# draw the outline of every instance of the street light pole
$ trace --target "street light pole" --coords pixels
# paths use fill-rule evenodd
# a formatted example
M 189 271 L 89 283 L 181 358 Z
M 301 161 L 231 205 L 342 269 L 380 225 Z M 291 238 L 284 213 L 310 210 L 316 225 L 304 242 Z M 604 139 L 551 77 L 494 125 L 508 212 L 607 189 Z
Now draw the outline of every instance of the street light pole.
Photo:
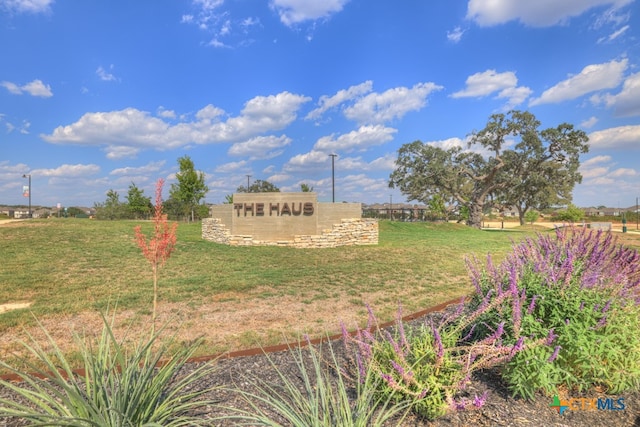
M 31 200 L 31 174 L 23 174 L 23 178 L 28 178 L 28 190 L 29 206 L 28 217 L 31 218 L 32 216 L 31 209 L 32 211 Z
M 329 155 L 332 159 L 332 202 L 335 203 L 335 168 L 334 164 L 335 158 L 337 155 L 338 154 L 329 154 Z
M 250 192 L 249 188 L 251 175 L 246 175 L 247 179 L 247 193 Z

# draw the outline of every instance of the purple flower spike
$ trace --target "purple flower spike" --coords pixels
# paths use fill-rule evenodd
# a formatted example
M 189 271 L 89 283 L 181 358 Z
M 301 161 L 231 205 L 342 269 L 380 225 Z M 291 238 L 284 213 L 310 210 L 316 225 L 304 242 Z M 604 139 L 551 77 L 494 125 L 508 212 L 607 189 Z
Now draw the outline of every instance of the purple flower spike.
M 434 342 L 436 349 L 437 361 L 441 360 L 444 354 L 444 350 L 441 337 L 437 329 L 432 324 L 432 331 L 434 338 Z
M 548 362 L 551 363 L 556 359 L 558 355 L 561 348 L 559 345 L 554 348 L 554 351 L 550 357 L 549 356 Z
M 486 391 L 480 396 L 475 395 L 473 401 L 473 406 L 476 408 L 481 408 L 486 402 L 487 397 L 488 395 L 488 391 Z
M 531 314 L 535 308 L 536 298 L 537 300 L 538 295 L 534 295 L 531 300 L 531 301 L 527 310 L 527 314 Z
M 554 331 L 554 328 L 551 328 L 545 340 L 545 345 L 549 346 L 558 336 Z

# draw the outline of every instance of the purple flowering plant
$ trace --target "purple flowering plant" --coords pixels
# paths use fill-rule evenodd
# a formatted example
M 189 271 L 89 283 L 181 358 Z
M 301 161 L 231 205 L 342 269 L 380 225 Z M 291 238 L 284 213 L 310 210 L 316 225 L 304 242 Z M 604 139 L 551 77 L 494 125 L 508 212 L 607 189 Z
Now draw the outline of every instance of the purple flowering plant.
M 464 300 L 437 319 L 431 318 L 420 326 L 411 328 L 405 326 L 402 321 L 402 313 L 400 308 L 394 330 L 378 330 L 374 314 L 369 307 L 369 322 L 366 328 L 358 329 L 354 335 L 348 335 L 343 327 L 344 344 L 351 350 L 354 368 L 358 373 L 364 369 L 372 370 L 379 379 L 379 392 L 398 401 L 411 401 L 412 410 L 429 419 L 435 419 L 451 410 L 476 409 L 484 405 L 488 395 L 468 396 L 465 389 L 475 371 L 504 364 L 529 345 L 540 345 L 543 340 L 533 341 L 522 337 L 513 343 L 508 343 L 503 339 L 504 323 L 499 324 L 492 333 L 480 340 L 469 340 L 474 324 L 487 312 L 502 304 L 510 293 L 506 292 L 500 297 L 492 299 L 470 311 Z
M 483 307 L 507 294 L 501 303 L 484 312 L 474 333 L 474 339 L 482 339 L 507 319 L 514 320 L 505 324 L 504 342 L 514 343 L 523 336 L 535 341 L 546 336 L 542 345 L 528 346 L 506 363 L 503 376 L 514 395 L 533 399 L 536 390 L 554 395 L 560 385 L 581 391 L 597 385 L 613 393 L 640 388 L 640 338 L 636 332 L 640 327 L 640 257 L 637 251 L 619 245 L 613 234 L 585 229 L 562 228 L 549 235 L 539 235 L 514 245 L 512 251 L 501 264 L 496 266 L 489 257 L 482 269 L 477 261 L 468 262 L 475 291 L 470 307 Z

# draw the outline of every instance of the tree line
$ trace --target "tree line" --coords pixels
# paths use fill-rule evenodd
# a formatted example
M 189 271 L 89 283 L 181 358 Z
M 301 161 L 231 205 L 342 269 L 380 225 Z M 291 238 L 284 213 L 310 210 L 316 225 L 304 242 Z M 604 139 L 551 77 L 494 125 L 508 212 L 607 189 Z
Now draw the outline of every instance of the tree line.
M 171 185 L 169 198 L 163 202 L 163 210 L 172 220 L 195 220 L 207 217 L 209 209 L 203 200 L 208 191 L 205 181 L 205 172 L 196 171 L 194 163 L 188 155 L 178 158 L 179 171 L 176 175 L 176 183 Z M 149 219 L 153 212 L 153 207 L 150 196 L 146 196 L 143 189 L 139 188 L 133 181 L 129 187 L 124 201 L 120 201 L 120 194 L 111 188 L 107 193 L 105 202 L 94 204 L 97 219 Z
M 435 212 L 443 213 L 445 217 L 454 212 L 466 219 L 468 225 L 481 228 L 483 214 L 489 207 L 516 208 L 522 225 L 532 210 L 541 211 L 550 207 L 571 205 L 573 188 L 581 180 L 579 155 L 588 152 L 588 137 L 584 131 L 575 129 L 571 124 L 563 123 L 555 127 L 539 130 L 541 124 L 532 113 L 514 110 L 506 114 L 492 114 L 484 128 L 469 135 L 466 147 L 458 146 L 443 148 L 433 144 L 416 141 L 402 145 L 398 151 L 395 170 L 390 175 L 389 186 L 400 190 L 407 200 L 422 202 Z M 164 209 L 172 220 L 195 220 L 208 216 L 208 207 L 202 202 L 208 190 L 203 172 L 196 171 L 193 162 L 187 155 L 178 159 L 179 171 L 176 175 L 177 182 L 171 185 L 169 200 L 165 200 Z M 108 190 L 106 202 L 96 204 L 97 217 L 105 219 L 136 218 L 149 218 L 152 207 L 150 198 L 132 182 L 124 201 L 120 201 L 120 196 L 115 190 Z M 257 180 L 238 187 L 236 192 L 280 192 L 279 188 L 268 181 Z M 301 184 L 301 191 L 314 191 L 308 184 Z M 233 196 L 227 195 L 224 202 L 232 204 Z
M 171 220 L 186 220 L 195 221 L 209 216 L 209 207 L 202 201 L 209 190 L 205 182 L 205 172 L 196 171 L 194 163 L 188 155 L 178 158 L 179 171 L 176 175 L 176 183 L 171 184 L 169 198 L 163 202 L 163 210 Z M 133 181 L 129 186 L 127 193 L 121 201 L 119 193 L 112 189 L 108 190 L 105 201 L 101 203 L 95 203 L 96 217 L 100 219 L 112 220 L 121 219 L 149 219 L 153 212 L 151 197 L 144 194 L 144 190 L 139 188 Z M 236 193 L 253 192 L 280 192 L 279 188 L 269 181 L 263 180 L 256 180 L 248 186 L 238 186 Z M 301 192 L 312 192 L 313 188 L 306 184 L 301 184 Z M 226 203 L 232 203 L 233 199 L 232 195 L 226 195 Z

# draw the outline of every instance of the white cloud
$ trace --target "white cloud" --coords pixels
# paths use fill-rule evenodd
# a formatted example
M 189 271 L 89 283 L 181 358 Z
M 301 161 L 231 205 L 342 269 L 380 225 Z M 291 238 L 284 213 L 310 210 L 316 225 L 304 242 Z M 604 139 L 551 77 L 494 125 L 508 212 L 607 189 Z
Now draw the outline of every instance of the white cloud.
M 229 173 L 236 172 L 245 168 L 248 164 L 248 162 L 243 160 L 244 161 L 235 162 L 231 162 L 217 166 L 215 170 L 216 173 Z
M 93 175 L 100 172 L 100 166 L 93 164 L 77 164 L 73 165 L 65 164 L 56 168 L 50 169 L 35 169 L 30 172 L 32 177 L 39 176 L 62 178 L 74 178 Z
M 6 88 L 9 92 L 13 94 L 20 95 L 26 92 L 31 95 L 34 96 L 47 98 L 53 96 L 53 94 L 49 85 L 45 85 L 41 80 L 37 79 L 22 86 L 20 86 L 14 83 L 6 81 L 1 82 L 0 85 Z
M 165 165 L 166 161 L 162 160 L 163 161 L 151 162 L 146 165 L 138 167 L 130 167 L 118 168 L 111 171 L 109 175 L 143 175 L 158 171 Z
M 603 43 L 612 42 L 626 32 L 630 27 L 629 25 L 626 25 L 619 29 L 618 29 L 611 34 L 609 36 L 598 39 L 599 44 Z
M 114 74 L 108 71 L 103 67 L 101 66 L 100 65 L 96 71 L 96 73 L 100 79 L 100 80 L 105 81 L 116 81 L 117 79 Z M 110 65 L 109 70 L 112 71 L 114 67 L 113 65 Z
M 549 103 L 557 103 L 577 98 L 583 95 L 600 90 L 615 88 L 622 82 L 624 72 L 627 68 L 628 62 L 626 58 L 619 61 L 614 60 L 607 63 L 589 65 L 585 67 L 578 75 L 572 76 L 567 79 L 544 91 L 539 98 L 532 99 L 529 105 L 532 106 Z
M 106 152 L 106 157 L 111 160 L 115 160 L 127 158 L 134 158 L 140 151 L 140 149 L 135 147 L 126 146 L 108 145 L 102 150 Z
M 275 174 L 270 176 L 265 180 L 274 183 L 278 183 L 285 182 L 290 179 L 291 179 L 291 176 L 286 174 Z
M 396 129 L 383 126 L 384 125 L 370 125 L 366 126 L 362 126 L 358 129 L 341 135 L 334 139 L 334 135 L 323 137 L 318 140 L 314 146 L 314 150 L 329 152 L 343 151 L 348 153 L 356 150 L 363 151 L 370 147 L 374 146 L 381 145 L 392 140 L 394 135 L 397 131 Z
M 337 200 L 340 200 L 340 193 L 345 193 L 350 194 L 350 199 L 367 198 L 380 198 L 384 197 L 385 201 L 389 193 L 388 181 L 383 178 L 373 178 L 364 174 L 352 174 L 339 179 L 336 185 Z
M 469 0 L 466 17 L 481 26 L 491 26 L 505 23 L 513 20 L 517 20 L 528 26 L 543 27 L 564 23 L 573 17 L 578 16 L 595 7 L 602 6 L 611 6 L 618 8 L 634 1 L 632 0 L 542 0 L 533 1 L 511 0 Z
M 479 72 L 469 76 L 466 80 L 466 87 L 462 90 L 454 93 L 450 96 L 454 98 L 475 97 L 479 98 L 499 92 L 495 98 L 508 100 L 504 108 L 508 110 L 522 103 L 533 92 L 528 87 L 522 86 L 517 86 L 518 80 L 514 72 L 509 71 L 500 73 L 493 69 L 490 69 L 483 72 Z
M 456 92 L 451 95 L 453 98 L 470 97 L 481 97 L 489 95 L 497 91 L 509 88 L 517 87 L 517 78 L 514 72 L 509 72 L 497 73 L 496 70 L 491 69 L 486 71 L 477 73 L 470 76 L 466 79 L 466 87 L 464 90 Z
M 192 25 L 209 34 L 209 41 L 201 44 L 217 48 L 233 48 L 238 46 L 242 47 L 250 44 L 254 41 L 247 36 L 252 28 L 260 28 L 260 22 L 258 18 L 252 17 L 246 17 L 236 18 L 238 11 L 228 6 L 225 7 L 225 0 L 194 0 L 192 3 L 193 13 L 186 13 L 182 15 L 180 22 L 184 24 Z M 256 10 L 249 8 L 245 8 L 245 10 Z
M 325 95 L 321 96 L 318 102 L 319 107 L 309 112 L 305 119 L 312 120 L 319 118 L 326 111 L 348 101 L 360 98 L 364 94 L 371 92 L 373 83 L 370 81 L 366 81 L 358 85 L 352 86 L 345 90 L 344 89 L 339 91 L 334 95 L 329 97 Z
M 508 99 L 507 103 L 502 107 L 506 111 L 510 110 L 517 106 L 521 104 L 531 95 L 532 91 L 529 87 L 522 86 L 518 87 L 512 87 L 503 89 L 495 98 L 502 99 Z
M 626 78 L 624 82 L 622 90 L 616 95 L 606 94 L 602 96 L 594 96 L 590 99 L 594 104 L 603 103 L 608 107 L 613 107 L 616 116 L 621 117 L 640 116 L 640 73 L 636 73 Z
M 580 185 L 581 191 L 590 193 L 592 198 L 601 198 L 606 194 L 619 194 L 620 191 L 635 191 L 637 188 L 637 183 L 628 178 L 640 176 L 639 172 L 630 168 L 616 168 L 616 164 L 611 156 L 607 155 L 599 155 L 582 162 L 579 171 L 583 177 L 583 183 Z
M 22 94 L 22 90 L 21 89 L 17 84 L 10 82 L 6 81 L 2 81 L 1 83 L 0 81 L 0 86 L 2 86 L 6 88 L 10 93 L 18 95 Z
M 588 119 L 580 123 L 580 127 L 585 128 L 585 129 L 592 128 L 596 123 L 597 125 L 598 120 L 599 119 L 594 116 L 593 116 Z
M 462 37 L 465 32 L 465 30 L 461 29 L 461 27 L 457 26 L 459 27 L 455 27 L 453 31 L 447 31 L 447 39 L 452 42 L 454 43 L 458 43 L 462 38 Z
M 428 83 L 418 83 L 411 88 L 401 87 L 390 89 L 382 93 L 371 93 L 360 99 L 352 106 L 345 109 L 344 113 L 347 118 L 355 121 L 361 124 L 372 124 L 383 123 L 403 116 L 410 111 L 418 111 L 426 105 L 428 96 L 433 92 L 442 89 L 443 87 L 430 82 Z
M 598 165 L 602 163 L 608 163 L 612 161 L 612 157 L 609 155 L 599 155 L 582 162 L 581 165 L 582 168 L 590 168 L 596 165 Z
M 327 165 L 330 165 L 331 159 L 327 153 L 315 150 L 309 151 L 311 152 L 295 155 L 282 167 L 285 172 L 298 172 L 325 169 Z
M 163 118 L 170 119 L 174 119 L 178 116 L 177 115 L 174 110 L 168 110 L 161 106 L 161 107 L 158 108 L 157 115 Z
M 0 181 L 14 181 L 21 177 L 24 174 L 29 173 L 29 167 L 25 164 L 21 163 L 13 165 L 11 165 L 9 161 L 0 161 Z
M 627 168 L 620 168 L 613 171 L 608 175 L 612 177 L 616 177 L 634 176 L 638 175 L 638 172 L 633 169 Z
M 284 146 L 285 147 L 291 144 L 291 139 L 285 135 L 280 136 L 259 136 L 244 142 L 232 144 L 227 153 L 232 156 L 241 156 L 248 157 L 252 160 L 261 159 L 270 159 L 282 154 Z
M 382 170 L 391 171 L 396 168 L 396 162 L 397 156 L 394 154 L 386 154 L 385 156 L 377 158 L 370 162 L 368 166 L 368 170 L 375 171 L 384 171 Z
M 86 113 L 74 124 L 57 127 L 50 135 L 42 134 L 42 138 L 50 143 L 63 144 L 69 143 L 90 146 L 104 146 L 109 158 L 120 158 L 133 156 L 142 149 L 166 150 L 185 146 L 191 143 L 204 144 L 240 141 L 257 136 L 262 133 L 283 129 L 296 119 L 298 109 L 310 98 L 286 92 L 275 95 L 255 97 L 247 102 L 240 115 L 223 121 L 217 120 L 225 113 L 219 108 L 209 105 L 197 112 L 195 121 L 185 121 L 172 125 L 146 112 L 131 108 L 109 112 Z
M 589 135 L 589 143 L 592 149 L 619 149 L 640 150 L 640 145 L 637 141 L 640 141 L 640 125 L 627 125 L 594 132 Z
M 288 26 L 291 26 L 306 21 L 313 21 L 321 18 L 325 18 L 342 10 L 349 0 L 270 0 L 269 6 L 275 10 L 278 14 L 282 23 Z
M 50 7 L 54 2 L 54 0 L 0 0 L 0 7 L 4 8 L 10 11 L 20 13 L 46 13 L 50 11 Z
M 430 145 L 446 150 L 456 147 L 466 147 L 467 142 L 459 138 L 455 137 L 454 138 L 450 138 L 443 140 L 433 141 L 427 143 Z

